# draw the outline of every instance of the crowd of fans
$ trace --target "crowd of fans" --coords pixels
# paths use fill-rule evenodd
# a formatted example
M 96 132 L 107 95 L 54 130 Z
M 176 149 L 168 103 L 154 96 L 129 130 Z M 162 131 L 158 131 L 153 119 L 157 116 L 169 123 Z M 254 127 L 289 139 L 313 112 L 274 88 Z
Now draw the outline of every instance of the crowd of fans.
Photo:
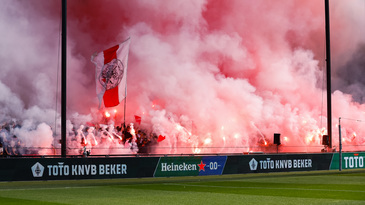
M 24 144 L 19 140 L 17 136 L 12 134 L 14 129 L 21 126 L 20 125 L 20 124 L 14 121 L 10 121 L 0 126 L 0 156 L 12 156 L 23 155 L 21 147 L 24 147 Z M 29 154 L 33 151 L 29 150 Z
M 114 127 L 113 124 L 106 125 L 90 126 L 86 126 L 82 125 L 77 129 L 73 129 L 73 132 L 69 134 L 68 138 L 72 140 L 72 144 L 81 145 L 83 155 L 96 154 L 106 154 L 99 150 L 105 150 L 106 147 L 111 149 L 111 147 L 125 150 L 121 153 L 144 154 L 149 153 L 150 149 L 153 145 L 157 143 L 157 135 L 151 133 L 147 134 L 147 132 L 143 130 L 134 127 L 133 123 L 128 124 L 130 125 L 124 126 L 123 125 Z
M 116 127 L 112 124 L 106 125 L 89 125 L 87 126 L 81 125 L 77 128 L 72 129 L 67 135 L 67 147 L 69 154 L 76 155 L 82 155 L 86 156 L 91 155 L 100 155 L 114 153 L 139 154 L 145 154 L 149 153 L 151 148 L 157 143 L 157 138 L 156 134 L 145 131 L 141 129 L 135 128 L 133 123 L 131 123 L 126 126 L 121 125 Z M 9 156 L 26 156 L 39 155 L 40 150 L 47 148 L 50 155 L 57 154 L 56 148 L 61 146 L 59 142 L 55 145 L 50 145 L 53 147 L 29 147 L 18 137 L 14 134 L 14 130 L 21 127 L 21 123 L 15 121 L 11 121 L 0 125 L 0 156 L 6 157 Z M 108 149 L 116 149 L 112 152 L 108 151 Z M 120 152 L 114 151 L 118 148 Z

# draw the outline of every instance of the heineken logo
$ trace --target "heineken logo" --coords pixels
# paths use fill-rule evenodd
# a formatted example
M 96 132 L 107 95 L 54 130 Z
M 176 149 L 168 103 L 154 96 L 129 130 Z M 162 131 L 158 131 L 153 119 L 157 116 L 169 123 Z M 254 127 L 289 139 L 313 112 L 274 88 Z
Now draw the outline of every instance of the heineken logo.
M 179 164 L 169 163 L 161 163 L 161 170 L 162 172 L 179 171 L 195 171 L 199 169 L 199 173 L 201 171 L 205 171 L 205 168 L 206 164 L 204 164 L 202 160 L 201 160 L 200 164 L 189 164 L 184 162 Z
M 218 175 L 222 174 L 223 170 L 227 157 L 225 156 L 206 156 L 204 157 L 165 157 L 161 158 L 155 170 L 154 177 L 178 176 L 187 176 L 208 175 Z

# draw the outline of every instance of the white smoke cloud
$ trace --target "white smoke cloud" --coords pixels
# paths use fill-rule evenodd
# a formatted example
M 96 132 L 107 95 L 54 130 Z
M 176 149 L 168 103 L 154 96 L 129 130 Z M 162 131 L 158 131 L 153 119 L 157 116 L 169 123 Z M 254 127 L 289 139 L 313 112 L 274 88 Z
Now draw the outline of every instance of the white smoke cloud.
M 0 100 L 0 112 L 2 117 L 1 122 L 6 121 L 7 121 L 13 118 L 20 117 L 22 113 L 23 107 L 23 103 L 16 94 L 15 94 L 4 84 L 0 81 L 0 93 L 1 91 Z
M 34 123 L 28 120 L 23 123 L 21 128 L 15 128 L 14 133 L 23 144 L 24 142 L 23 146 L 30 147 L 39 151 L 37 152 L 42 155 L 47 154 L 54 152 L 54 150 L 50 150 L 50 147 L 51 149 L 54 142 L 53 141 L 53 137 L 52 133 L 53 133 L 50 126 L 44 123 L 42 123 L 38 124 L 36 128 L 33 127 Z

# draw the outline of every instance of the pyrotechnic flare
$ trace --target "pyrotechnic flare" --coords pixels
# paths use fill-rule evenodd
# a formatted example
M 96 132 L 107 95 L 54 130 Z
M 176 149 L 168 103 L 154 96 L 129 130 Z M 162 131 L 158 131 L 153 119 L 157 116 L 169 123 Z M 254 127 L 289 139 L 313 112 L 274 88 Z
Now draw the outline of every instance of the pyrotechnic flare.
M 84 134 L 83 128 L 84 130 L 84 125 L 80 125 L 79 129 L 77 131 L 76 138 L 78 142 L 81 142 L 79 143 L 83 146 L 85 146 L 89 143 L 88 142 Z
M 114 126 L 115 125 L 111 124 L 108 126 L 108 130 L 107 132 L 111 140 L 115 140 L 113 139 L 117 138 L 121 141 L 122 141 L 122 137 L 115 132 Z
M 86 137 L 88 140 L 89 141 L 91 142 L 92 146 L 94 146 L 98 145 L 98 143 L 93 132 L 94 132 L 95 128 L 93 127 L 89 127 L 87 132 L 88 132 L 87 136 Z

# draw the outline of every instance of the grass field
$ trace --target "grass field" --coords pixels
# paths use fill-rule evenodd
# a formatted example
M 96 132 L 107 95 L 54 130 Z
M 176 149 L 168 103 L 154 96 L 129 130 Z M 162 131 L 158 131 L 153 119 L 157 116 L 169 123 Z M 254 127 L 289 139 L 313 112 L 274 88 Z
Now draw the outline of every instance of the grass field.
M 263 204 L 365 204 L 365 169 L 353 171 L 327 171 L 257 174 L 192 177 L 158 178 L 134 179 L 92 180 L 46 181 L 18 182 L 0 182 L 0 204 L 98 204 L 136 204 L 140 205 L 157 204 Z

